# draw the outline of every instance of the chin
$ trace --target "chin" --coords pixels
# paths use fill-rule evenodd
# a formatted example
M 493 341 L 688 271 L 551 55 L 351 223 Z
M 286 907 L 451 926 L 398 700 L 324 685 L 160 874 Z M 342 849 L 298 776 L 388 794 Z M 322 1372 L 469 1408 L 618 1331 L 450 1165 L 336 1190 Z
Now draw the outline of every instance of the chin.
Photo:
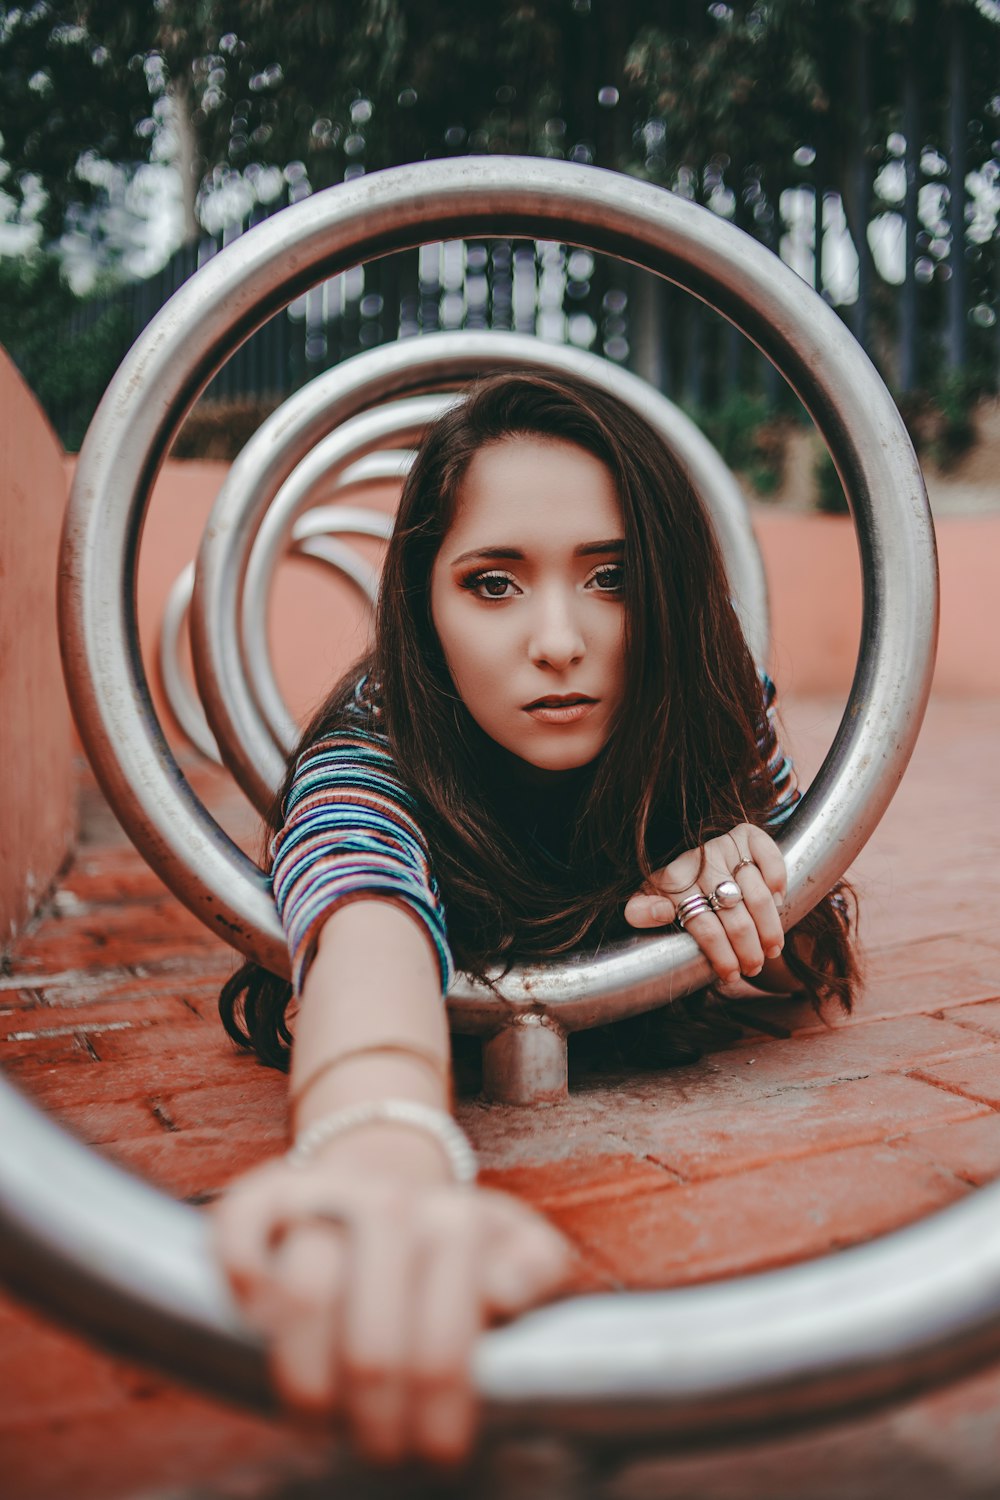
M 535 746 L 510 750 L 520 760 L 537 770 L 555 773 L 581 769 L 594 761 L 603 749 L 603 743 L 582 746 L 554 745 L 550 748 Z

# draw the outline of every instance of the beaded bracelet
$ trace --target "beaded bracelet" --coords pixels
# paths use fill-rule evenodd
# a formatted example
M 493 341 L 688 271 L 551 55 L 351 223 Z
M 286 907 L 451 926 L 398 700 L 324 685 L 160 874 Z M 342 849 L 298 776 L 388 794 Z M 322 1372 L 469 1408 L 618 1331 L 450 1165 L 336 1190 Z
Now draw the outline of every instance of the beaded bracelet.
M 286 1157 L 291 1166 L 303 1167 L 320 1148 L 341 1135 L 370 1123 L 382 1122 L 403 1124 L 425 1132 L 442 1147 L 456 1183 L 463 1185 L 474 1183 L 478 1174 L 478 1163 L 474 1152 L 465 1134 L 449 1114 L 416 1101 L 405 1099 L 387 1099 L 352 1105 L 322 1117 L 309 1126 L 296 1140 Z

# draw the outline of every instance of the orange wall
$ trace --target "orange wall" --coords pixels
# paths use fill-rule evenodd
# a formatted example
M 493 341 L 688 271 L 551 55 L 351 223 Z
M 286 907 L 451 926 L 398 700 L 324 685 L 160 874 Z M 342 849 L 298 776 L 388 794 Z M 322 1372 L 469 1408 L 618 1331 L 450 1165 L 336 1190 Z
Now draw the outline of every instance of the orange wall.
M 860 634 L 860 570 L 853 526 L 848 518 L 773 512 L 761 507 L 754 511 L 754 525 L 765 561 L 771 594 L 773 667 L 784 694 L 842 694 L 850 687 Z M 944 696 L 990 697 L 1000 693 L 1000 635 L 995 626 L 996 575 L 1000 557 L 1000 512 L 994 514 L 940 517 L 936 522 L 941 594 L 941 622 L 933 691 Z
M 58 654 L 55 607 L 56 554 L 66 491 L 61 449 L 42 412 L 6 353 L 0 348 L 0 801 L 0 948 L 17 936 L 48 888 L 71 847 L 75 826 L 71 730 Z

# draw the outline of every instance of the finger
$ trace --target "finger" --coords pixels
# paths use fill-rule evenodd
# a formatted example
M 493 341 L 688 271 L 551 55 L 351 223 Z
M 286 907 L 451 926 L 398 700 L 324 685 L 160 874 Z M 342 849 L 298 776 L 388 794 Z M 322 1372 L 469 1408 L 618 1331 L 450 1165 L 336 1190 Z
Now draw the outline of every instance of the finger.
M 666 925 L 675 921 L 678 900 L 698 887 L 704 867 L 705 850 L 700 846 L 682 854 L 651 876 L 645 888 L 629 899 L 624 909 L 626 919 L 633 927 L 644 928 Z
M 707 921 L 693 933 L 702 947 L 702 932 L 712 947 L 712 951 L 705 949 L 720 977 L 726 982 L 742 973 L 752 975 L 759 973 L 764 964 L 764 951 L 758 936 L 756 923 L 746 907 L 739 886 L 734 892 L 730 869 L 732 850 L 728 839 L 721 837 L 706 842 L 700 889 L 715 905 L 714 916 L 728 943 L 728 950 L 717 941 L 716 932 Z M 735 905 L 717 905 L 718 900 L 731 900 L 735 897 Z M 735 973 L 728 968 L 730 952 L 735 960 Z M 690 920 L 687 925 L 690 931 L 692 924 Z
M 759 871 L 752 866 L 745 866 L 734 877 L 743 894 L 746 909 L 755 925 L 761 947 L 766 958 L 777 958 L 784 949 L 784 934 L 776 901 Z M 749 974 L 750 970 L 744 968 L 743 973 Z
M 417 1454 L 436 1463 L 454 1464 L 466 1456 L 472 1443 L 475 1424 L 476 1400 L 471 1377 L 472 1348 L 484 1322 L 480 1265 L 485 1250 L 479 1229 L 470 1213 L 464 1212 L 438 1224 L 426 1243 L 421 1262 L 414 1312 L 412 1371 L 411 1441 Z
M 672 924 L 676 917 L 676 905 L 672 898 L 653 892 L 640 892 L 629 899 L 624 908 L 625 919 L 631 926 L 642 929 Z
M 779 909 L 760 869 L 756 864 L 746 862 L 747 835 L 752 832 L 761 834 L 759 845 L 773 879 L 784 875 L 784 858 L 767 834 L 742 824 L 734 833 L 707 845 L 712 878 L 721 873 L 720 881 L 735 882 L 743 900 L 732 907 L 720 907 L 718 914 L 739 961 L 741 974 L 756 978 L 767 959 L 777 958 L 783 950 L 784 938 Z M 719 873 L 717 862 L 720 852 L 724 857 L 726 871 Z M 719 891 L 718 883 L 712 888 L 713 896 Z M 736 833 L 740 833 L 743 839 L 737 840 Z
M 776 843 L 764 830 L 752 825 L 746 825 L 749 856 L 755 863 L 767 887 L 781 904 L 784 900 L 787 882 L 787 876 L 784 858 Z
M 251 1303 L 272 1271 L 272 1238 L 283 1194 L 280 1174 L 270 1166 L 249 1175 L 228 1191 L 210 1212 L 210 1230 L 215 1251 L 234 1291 L 246 1305 Z
M 709 910 L 692 917 L 686 923 L 685 931 L 693 937 L 719 979 L 724 983 L 731 983 L 739 977 L 740 971 L 739 962 L 725 929 L 718 916 Z
M 576 1269 L 576 1253 L 564 1236 L 530 1210 L 525 1209 L 523 1213 L 517 1212 L 513 1223 L 510 1214 L 498 1215 L 495 1230 L 491 1231 L 490 1244 L 483 1271 L 483 1294 L 487 1312 L 494 1318 L 508 1318 L 550 1299 L 572 1286 Z M 507 1208 L 510 1200 L 503 1200 L 503 1208 Z M 514 1203 L 513 1209 L 518 1210 L 523 1206 Z
M 407 1441 L 407 1368 L 414 1288 L 416 1242 L 413 1225 L 389 1206 L 368 1212 L 358 1224 L 353 1238 L 347 1280 L 343 1344 L 344 1402 L 358 1448 L 370 1461 L 393 1463 L 403 1458 Z
M 738 964 L 739 973 L 753 977 L 761 971 L 765 958 L 765 952 L 755 920 L 744 901 L 729 909 L 720 909 L 717 915 L 724 929 Z M 773 900 L 767 892 L 767 900 L 773 915 L 775 911 Z
M 274 1256 L 274 1276 L 260 1302 L 260 1312 L 271 1337 L 271 1368 L 277 1389 L 284 1402 L 302 1412 L 330 1412 L 338 1405 L 341 1391 L 340 1365 L 338 1350 L 341 1334 L 343 1300 L 348 1243 L 346 1231 L 334 1224 L 312 1220 L 292 1225 Z

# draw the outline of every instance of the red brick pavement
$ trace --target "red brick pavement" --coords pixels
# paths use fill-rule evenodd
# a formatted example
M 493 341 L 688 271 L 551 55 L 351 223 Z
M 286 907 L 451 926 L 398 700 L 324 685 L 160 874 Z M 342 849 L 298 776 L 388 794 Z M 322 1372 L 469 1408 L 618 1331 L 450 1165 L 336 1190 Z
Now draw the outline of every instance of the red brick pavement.
M 1000 824 L 989 819 L 1000 704 L 934 702 L 914 762 L 887 817 L 855 867 L 867 947 L 867 983 L 853 1016 L 817 1019 L 807 1007 L 750 998 L 739 1007 L 743 1033 L 721 1028 L 699 1064 L 668 1072 L 579 1070 L 567 1103 L 537 1111 L 487 1107 L 468 1096 L 459 1111 L 479 1147 L 487 1179 L 522 1194 L 552 1216 L 580 1248 L 580 1289 L 678 1284 L 780 1265 L 864 1240 L 960 1198 L 1000 1170 L 1000 934 L 992 923 L 1000 892 Z M 0 982 L 0 1063 L 81 1136 L 177 1195 L 210 1201 L 232 1175 L 281 1146 L 285 1127 L 282 1079 L 231 1049 L 215 1017 L 215 995 L 232 962 L 227 950 L 164 892 L 121 835 L 84 777 L 83 832 L 75 864 Z M 274 1495 L 320 1463 L 315 1442 L 289 1427 L 233 1412 L 98 1352 L 9 1302 L 0 1302 L 0 1492 L 9 1500 Z M 538 1480 L 537 1493 L 590 1493 L 607 1497 L 698 1496 L 700 1500 L 814 1500 L 905 1495 L 948 1500 L 1000 1492 L 1000 1376 L 987 1373 L 948 1391 L 841 1428 L 731 1453 L 625 1461 L 601 1478 Z M 800 767 L 814 767 L 834 728 L 829 707 L 806 703 L 790 714 Z M 246 827 L 236 799 L 213 774 L 198 778 L 234 828 Z M 502 1462 L 485 1482 L 499 1495 Z

